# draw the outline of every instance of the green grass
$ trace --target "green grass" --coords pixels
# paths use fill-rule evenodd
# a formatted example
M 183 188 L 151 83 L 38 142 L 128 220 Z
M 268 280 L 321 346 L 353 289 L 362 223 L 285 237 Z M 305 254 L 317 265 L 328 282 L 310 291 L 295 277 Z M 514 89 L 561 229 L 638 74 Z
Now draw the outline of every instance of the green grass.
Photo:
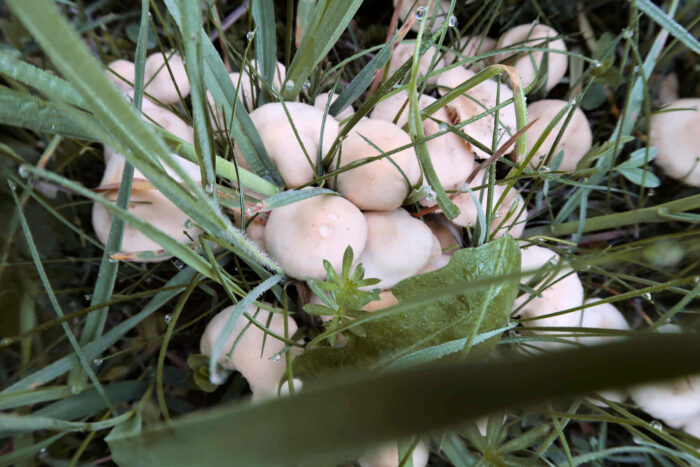
M 420 437 L 431 446 L 430 465 L 698 465 L 700 441 L 654 421 L 629 402 L 596 406 L 581 393 L 700 371 L 698 355 L 700 252 L 700 193 L 664 176 L 653 163 L 654 151 L 646 144 L 661 77 L 678 72 L 682 97 L 700 94 L 698 0 L 671 1 L 658 7 L 648 0 L 450 2 L 458 27 L 443 27 L 432 34 L 424 21 L 420 32 L 390 31 L 391 2 L 253 0 L 251 10 L 228 24 L 239 5 L 216 0 L 200 11 L 194 2 L 9 0 L 0 6 L 0 171 L 6 183 L 0 184 L 0 410 L 0 465 L 92 465 L 116 461 L 124 465 L 332 465 L 355 458 L 371 443 L 399 440 L 402 454 Z M 328 192 L 328 180 L 353 167 L 389 156 L 402 148 L 335 170 L 327 169 L 344 135 L 384 97 L 401 88 L 410 91 L 408 130 L 425 176 L 448 218 L 457 213 L 432 168 L 420 122 L 444 104 L 487 78 L 506 79 L 507 67 L 492 65 L 421 112 L 416 99 L 426 83 L 415 67 L 428 45 L 450 52 L 460 37 L 488 31 L 493 38 L 511 26 L 536 20 L 554 27 L 568 43 L 569 77 L 548 94 L 571 102 L 558 117 L 568 125 L 573 107 L 583 108 L 592 125 L 595 145 L 574 173 L 556 171 L 557 154 L 550 153 L 548 166 L 533 169 L 497 157 L 487 183 L 490 194 L 496 181 L 523 192 L 530 214 L 524 240 L 556 250 L 580 274 L 587 296 L 614 303 L 625 315 L 633 330 L 616 333 L 628 338 L 607 348 L 570 349 L 566 355 L 541 355 L 513 363 L 540 341 L 605 332 L 562 327 L 544 337 L 521 333 L 516 319 L 480 328 L 485 306 L 476 326 L 448 341 L 431 341 L 449 324 L 402 344 L 361 370 L 312 385 L 296 396 L 256 405 L 241 403 L 249 389 L 239 373 L 210 388 L 200 381 L 216 373 L 215 356 L 202 365 L 193 363 L 203 329 L 217 311 L 238 302 L 228 324 L 231 328 L 250 302 L 260 299 L 299 324 L 298 335 L 268 336 L 294 345 L 302 337 L 315 346 L 334 333 L 379 329 L 432 310 L 445 313 L 444 303 L 493 291 L 520 277 L 500 268 L 465 285 L 445 282 L 423 293 L 424 282 L 396 306 L 361 316 L 325 333 L 302 311 L 297 288 L 234 224 L 233 211 L 250 215 Z M 260 63 L 257 106 L 284 96 L 312 103 L 316 95 L 332 89 L 340 99 L 326 108 L 329 118 L 350 104 L 357 110 L 344 127 L 308 191 L 286 190 L 227 74 L 245 68 L 253 57 Z M 169 107 L 196 130 L 192 146 L 139 119 L 143 83 L 138 77 L 133 105 L 123 100 L 103 75 L 101 65 L 122 57 L 136 62 L 139 78 L 145 55 L 175 48 L 185 57 L 193 89 L 191 97 Z M 90 189 L 98 185 L 103 169 L 101 142 L 114 147 L 206 232 L 190 246 L 127 213 L 130 184 L 127 167 L 116 206 Z M 90 217 L 91 202 L 102 202 L 115 214 L 164 246 L 176 259 L 158 263 L 117 262 L 110 256 L 120 251 L 122 227 L 115 221 L 106 247 L 95 240 Z M 373 86 L 376 71 L 386 69 L 391 43 L 405 36 L 418 42 L 417 54 Z M 498 116 L 500 108 L 515 102 L 519 129 L 526 125 L 525 104 L 543 97 L 542 77 L 525 90 L 516 85 L 513 99 L 481 114 Z M 183 173 L 180 185 L 165 174 L 164 167 L 180 170 L 175 157 L 184 157 L 202 167 L 202 188 Z M 495 360 L 456 358 L 458 352 L 499 336 Z M 205 90 L 210 91 L 228 126 L 223 135 L 210 125 Z M 649 333 L 669 321 L 685 328 L 687 336 L 659 337 Z M 466 247 L 493 246 L 486 229 L 465 234 Z M 288 66 L 287 80 L 279 90 L 271 86 L 275 59 Z M 252 169 L 245 170 L 234 162 L 232 136 Z M 472 419 L 491 413 L 486 434 L 482 436 Z M 514 139 L 517 153 L 529 160 L 523 136 Z M 444 129 L 462 135 L 464 123 Z M 499 146 L 480 148 L 493 155 Z M 460 310 L 466 320 L 475 310 Z

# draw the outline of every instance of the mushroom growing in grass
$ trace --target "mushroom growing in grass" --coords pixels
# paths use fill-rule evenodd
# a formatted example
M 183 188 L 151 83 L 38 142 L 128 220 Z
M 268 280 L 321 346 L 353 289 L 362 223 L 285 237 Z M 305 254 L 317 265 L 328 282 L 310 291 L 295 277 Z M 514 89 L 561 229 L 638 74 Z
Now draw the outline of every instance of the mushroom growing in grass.
M 452 132 L 448 131 L 441 136 L 425 141 L 428 152 L 438 178 L 445 189 L 450 190 L 455 189 L 470 175 L 474 161 L 474 154 L 467 142 Z M 372 111 L 371 118 L 394 122 L 400 127 L 407 123 L 409 110 L 408 103 L 408 91 L 400 91 L 378 103 Z M 426 117 L 422 123 L 425 136 L 429 137 L 446 131 L 446 126 L 439 122 L 451 123 L 448 113 L 445 108 L 441 108 L 431 115 L 437 121 Z M 437 100 L 427 95 L 421 95 L 417 104 L 421 110 Z
M 337 189 L 360 209 L 388 211 L 400 207 L 411 189 L 419 181 L 420 169 L 412 146 L 384 157 L 340 173 L 337 178 Z M 349 164 L 412 144 L 410 136 L 393 123 L 375 119 L 363 119 L 354 126 L 342 143 L 340 158 L 340 167 L 343 168 Z M 338 155 L 333 163 L 333 169 L 338 167 Z
M 650 145 L 658 148 L 658 154 L 655 160 L 656 164 L 670 177 L 690 186 L 700 186 L 700 153 L 698 149 L 698 134 L 700 134 L 700 98 L 687 98 L 676 100 L 672 102 L 660 112 L 652 115 L 651 122 Z
M 340 270 L 346 246 L 351 246 L 357 257 L 364 251 L 367 240 L 367 223 L 362 212 L 349 201 L 339 196 L 331 195 L 320 195 L 275 209 L 270 212 L 264 235 L 265 244 L 271 256 L 276 259 L 288 275 L 297 279 L 303 280 L 309 277 L 313 279 L 324 279 L 326 275 L 322 260 L 328 260 L 335 270 Z
M 218 358 L 218 364 L 225 369 L 239 371 L 247 381 L 253 394 L 253 400 L 275 397 L 286 370 L 285 358 L 282 353 L 288 344 L 268 334 L 250 322 L 245 316 L 241 316 L 237 321 L 224 346 L 221 354 Z M 235 306 L 231 306 L 221 311 L 209 322 L 200 340 L 200 353 L 210 356 L 215 344 Z M 269 312 L 252 304 L 245 311 L 260 324 L 279 336 L 285 337 L 285 319 L 283 315 Z M 293 319 L 287 318 L 287 336 L 291 337 L 297 330 L 297 326 Z M 293 355 L 298 353 L 298 349 L 293 347 L 289 351 Z M 298 388 L 297 381 L 294 388 Z
M 392 54 L 387 74 L 387 78 L 391 76 L 408 60 L 412 59 L 415 49 L 415 41 L 405 41 L 398 45 L 394 50 Z M 429 47 L 423 55 L 419 57 L 418 72 L 418 76 L 426 76 L 431 68 L 431 63 L 435 60 L 432 70 L 437 72 L 446 66 L 445 61 L 441 58 L 436 58 L 437 50 L 435 47 Z M 434 84 L 437 78 L 433 76 L 428 79 L 428 83 Z
M 178 102 L 189 95 L 190 91 L 190 85 L 185 66 L 181 57 L 177 53 L 169 52 L 165 54 L 159 52 L 151 55 L 145 61 L 144 69 L 145 93 L 161 103 L 170 104 Z
M 376 447 L 364 453 L 358 460 L 360 467 L 398 467 L 405 464 L 400 464 L 398 445 L 395 441 Z M 427 445 L 420 441 L 414 448 L 411 454 L 411 462 L 414 467 L 426 467 L 429 457 L 429 450 Z
M 496 40 L 486 36 L 480 35 L 474 36 L 466 36 L 461 39 L 459 43 L 454 46 L 459 54 L 458 56 L 451 52 L 446 52 L 444 56 L 445 63 L 449 65 L 455 62 L 462 62 L 469 58 L 485 54 L 494 50 L 496 46 Z M 478 68 L 484 64 L 484 62 L 490 59 L 487 58 L 471 63 L 466 63 L 465 66 Z
M 135 79 L 135 67 L 134 63 L 127 60 L 120 59 L 112 62 L 107 67 L 107 76 L 121 92 L 126 93 L 133 92 L 133 87 Z
M 417 21 L 410 28 L 417 33 L 421 25 L 421 21 L 433 21 L 433 17 L 435 17 L 431 33 L 436 31 L 445 22 L 448 11 L 449 13 L 450 2 L 445 0 L 434 0 L 430 2 L 430 8 L 428 9 L 429 0 L 403 0 L 399 12 L 399 20 L 407 22 L 414 15 Z M 398 5 L 398 0 L 393 0 L 394 7 Z M 425 32 L 428 33 L 428 26 L 426 26 Z
M 276 102 L 263 105 L 250 113 L 250 117 L 259 133 L 269 158 L 275 164 L 287 187 L 296 188 L 313 180 L 320 150 L 323 157 L 329 149 L 338 134 L 338 122 L 330 116 L 324 116 L 324 111 L 307 104 L 292 102 L 282 103 Z M 248 166 L 237 145 L 233 146 L 238 161 L 244 168 Z
M 326 106 L 328 105 L 328 101 L 330 94 L 329 92 L 325 92 L 318 95 L 315 100 L 313 106 L 325 112 Z M 354 111 L 353 106 L 349 105 L 344 109 L 337 115 L 333 117 L 339 122 L 347 119 L 354 115 Z M 340 94 L 336 93 L 332 97 L 331 105 L 336 101 Z
M 557 52 L 567 52 L 566 44 L 561 38 L 553 39 L 560 35 L 555 29 L 545 25 L 532 23 L 519 25 L 505 32 L 498 40 L 495 49 L 502 49 L 513 47 L 522 47 L 547 49 L 547 79 L 544 87 L 547 92 L 556 86 L 566 74 L 568 66 L 567 54 Z M 531 51 L 524 54 L 511 52 L 504 52 L 494 56 L 494 62 L 505 62 L 515 55 L 519 55 L 513 65 L 516 69 L 520 77 L 522 87 L 526 88 L 536 79 L 545 55 L 545 51 Z
M 458 97 L 449 103 L 445 107 L 452 124 L 457 125 L 493 109 L 498 104 L 513 98 L 513 93 L 508 85 L 489 79 L 468 90 L 464 95 Z M 472 138 L 488 148 L 492 148 L 496 120 L 494 111 L 465 126 L 461 126 L 461 130 Z M 438 92 L 442 95 L 459 86 L 477 74 L 460 66 L 440 74 L 437 80 Z M 517 124 L 514 104 L 512 103 L 498 109 L 498 129 L 497 146 L 516 132 Z M 478 159 L 487 159 L 489 154 L 474 145 L 473 150 Z
M 524 208 L 524 201 L 521 195 L 515 188 L 511 188 L 499 204 L 501 199 L 505 192 L 506 185 L 493 185 L 492 207 L 496 206 L 489 229 L 494 238 L 498 238 L 507 233 L 516 238 L 521 236 L 525 228 L 527 212 Z M 450 222 L 461 227 L 468 227 L 473 228 L 478 223 L 479 213 L 474 197 L 478 202 L 484 215 L 488 216 L 488 189 L 486 187 L 470 192 L 462 192 L 451 199 L 460 210 L 460 214 Z M 473 182 L 473 186 L 480 186 L 480 182 Z
M 421 221 L 411 216 L 406 210 L 401 208 L 386 212 L 365 212 L 368 233 L 366 246 L 360 257 L 359 261 L 365 267 L 365 276 L 380 279 L 376 287 L 386 289 L 393 287 L 398 282 L 415 274 L 426 265 L 431 255 L 434 236 L 428 227 Z
M 553 153 L 552 160 L 556 157 L 559 152 L 563 150 L 563 157 L 557 170 L 562 170 L 571 172 L 575 171 L 578 163 L 592 147 L 593 138 L 589 122 L 581 109 L 576 108 Z M 568 105 L 568 101 L 548 99 L 535 102 L 527 106 L 528 119 L 532 121 L 537 119 L 528 130 L 527 147 L 527 154 L 534 148 L 535 144 L 550 123 L 561 110 Z M 531 160 L 530 165 L 536 168 L 544 164 L 546 159 L 568 116 L 564 115 L 547 136 Z

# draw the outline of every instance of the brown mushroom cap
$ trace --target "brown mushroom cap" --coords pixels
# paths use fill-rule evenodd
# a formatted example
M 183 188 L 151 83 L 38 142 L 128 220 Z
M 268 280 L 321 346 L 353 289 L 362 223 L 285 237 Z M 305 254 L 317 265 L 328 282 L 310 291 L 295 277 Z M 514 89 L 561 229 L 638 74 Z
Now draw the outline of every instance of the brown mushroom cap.
M 415 41 L 404 41 L 396 47 L 392 54 L 387 75 L 391 76 L 408 60 L 413 56 L 415 49 Z M 436 47 L 431 47 L 419 58 L 418 73 L 419 77 L 427 75 L 434 57 L 438 53 Z M 438 58 L 432 70 L 437 71 L 445 67 L 445 62 L 442 58 Z M 435 76 L 428 79 L 428 83 L 434 84 L 436 80 Z
M 540 47 L 548 50 L 548 73 L 546 85 L 546 91 L 550 90 L 557 85 L 566 74 L 568 66 L 568 56 L 554 51 L 567 51 L 565 43 L 562 39 L 547 40 L 559 36 L 558 32 L 548 26 L 540 24 L 522 24 L 507 31 L 498 39 L 495 49 L 502 49 L 513 46 L 524 47 Z M 514 65 L 520 76 L 521 85 L 524 89 L 535 80 L 539 68 L 544 56 L 544 52 L 534 51 L 517 58 Z M 493 57 L 495 62 L 503 62 L 515 54 L 511 52 L 504 52 Z
M 558 170 L 575 171 L 578 163 L 592 147 L 592 134 L 589 122 L 581 109 L 577 108 L 569 122 L 554 152 L 554 158 L 560 151 L 564 151 L 563 158 Z M 527 106 L 528 120 L 539 119 L 528 129 L 527 147 L 528 155 L 540 136 L 561 109 L 568 105 L 567 101 L 548 99 L 535 102 Z M 539 166 L 550 151 L 566 119 L 566 114 L 551 131 L 535 154 L 529 165 L 535 167 Z
M 166 104 L 175 103 L 180 101 L 180 95 L 184 98 L 188 96 L 190 92 L 190 85 L 186 70 L 182 58 L 176 53 L 167 53 L 167 63 L 162 53 L 158 52 L 151 55 L 146 59 L 144 69 L 144 79 L 146 84 L 145 93 L 159 101 Z
M 655 160 L 656 164 L 670 177 L 692 186 L 700 186 L 700 152 L 698 148 L 698 136 L 700 132 L 700 98 L 686 98 L 673 101 L 663 110 L 678 109 L 694 109 L 692 110 L 681 110 L 658 113 L 651 116 L 651 135 L 650 144 L 658 149 L 658 154 Z
M 365 248 L 367 240 L 367 224 L 364 216 L 354 205 L 342 197 L 331 195 L 320 195 L 272 210 L 269 216 L 264 236 L 266 246 L 271 256 L 279 262 L 282 268 L 289 276 L 302 280 L 308 277 L 315 279 L 325 279 L 326 273 L 322 263 L 325 258 L 336 270 L 340 270 L 344 253 L 347 246 L 351 246 L 354 252 L 355 258 L 359 258 Z
M 259 133 L 269 157 L 276 166 L 285 182 L 287 187 L 294 188 L 307 183 L 313 180 L 320 146 L 325 156 L 338 134 L 338 122 L 329 116 L 324 118 L 324 111 L 307 104 L 292 102 L 283 103 L 277 102 L 266 104 L 256 109 L 250 113 L 250 117 Z M 246 168 L 245 160 L 236 144 L 234 148 L 238 160 Z M 294 127 L 303 145 L 303 149 L 294 132 Z M 307 155 L 312 160 L 310 165 Z M 285 110 L 285 106 L 289 114 L 289 118 Z M 290 116 L 294 126 L 290 122 Z
M 362 210 L 392 210 L 398 208 L 409 193 L 410 188 L 418 182 L 420 174 L 420 168 L 413 148 L 408 148 L 389 155 L 407 177 L 405 178 L 393 163 L 385 157 L 346 171 L 338 175 L 337 190 Z M 392 123 L 375 119 L 363 119 L 356 124 L 342 143 L 341 167 L 360 160 L 381 154 L 374 146 L 386 152 L 412 143 L 408 134 Z M 332 165 L 337 168 L 337 158 Z M 373 144 L 368 143 L 363 136 Z

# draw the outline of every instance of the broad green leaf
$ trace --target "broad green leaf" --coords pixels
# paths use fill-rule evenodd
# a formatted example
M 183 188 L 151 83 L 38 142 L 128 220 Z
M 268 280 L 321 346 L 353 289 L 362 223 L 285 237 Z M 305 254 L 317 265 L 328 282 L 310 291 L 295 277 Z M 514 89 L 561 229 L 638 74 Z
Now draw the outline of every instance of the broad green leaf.
M 700 339 L 693 335 L 649 335 L 602 345 L 550 353 L 528 358 L 523 357 L 471 363 L 462 360 L 438 362 L 391 372 L 366 374 L 330 381 L 316 387 L 306 387 L 294 396 L 253 404 L 223 404 L 212 409 L 183 417 L 171 423 L 148 427 L 139 435 L 111 439 L 109 443 L 114 462 L 121 466 L 258 466 L 287 465 L 292 458 L 296 465 L 333 465 L 350 459 L 368 445 L 461 426 L 467 421 L 498 410 L 537 403 L 550 399 L 584 394 L 612 387 L 622 387 L 700 372 Z
M 629 159 L 622 163 L 617 166 L 617 170 L 636 168 L 640 167 L 650 162 L 655 159 L 658 154 L 658 149 L 653 147 L 648 149 L 646 148 L 641 148 L 631 153 Z
M 657 176 L 650 171 L 639 168 L 626 168 L 622 169 L 618 169 L 618 172 L 631 182 L 647 188 L 657 188 L 661 183 Z
M 330 373 L 343 369 L 359 369 L 373 366 L 380 361 L 387 363 L 420 350 L 463 339 L 458 356 L 467 354 L 479 333 L 484 333 L 506 327 L 518 289 L 517 277 L 503 280 L 491 286 L 470 290 L 466 284 L 478 279 L 496 278 L 517 273 L 520 269 L 520 253 L 516 242 L 507 235 L 495 241 L 477 248 L 461 249 L 454 254 L 447 266 L 439 270 L 406 279 L 395 286 L 392 290 L 400 305 L 409 304 L 418 297 L 429 296 L 431 292 L 440 288 L 465 284 L 465 294 L 436 301 L 420 309 L 396 314 L 361 325 L 367 337 L 360 337 L 351 333 L 346 333 L 347 345 L 340 347 L 311 347 L 293 361 L 295 374 L 317 376 Z M 496 338 L 479 345 L 479 351 L 486 351 L 496 343 Z

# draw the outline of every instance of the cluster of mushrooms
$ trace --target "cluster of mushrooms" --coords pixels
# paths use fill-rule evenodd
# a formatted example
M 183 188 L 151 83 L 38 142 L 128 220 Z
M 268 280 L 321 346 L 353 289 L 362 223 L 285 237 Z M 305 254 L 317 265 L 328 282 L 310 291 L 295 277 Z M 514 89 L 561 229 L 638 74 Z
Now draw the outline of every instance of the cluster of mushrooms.
M 271 102 L 255 108 L 257 90 L 247 70 L 230 75 L 260 135 L 270 160 L 275 164 L 288 189 L 308 188 L 322 171 L 339 171 L 325 183 L 339 194 L 321 194 L 266 212 L 259 212 L 245 227 L 249 238 L 276 260 L 288 276 L 296 280 L 325 279 L 324 259 L 339 271 L 346 247 L 352 247 L 356 263 L 364 265 L 366 276 L 380 279 L 381 299 L 366 306 L 371 311 L 397 303 L 390 289 L 405 278 L 444 267 L 453 252 L 463 247 L 464 230 L 478 227 L 481 212 L 490 222 L 491 239 L 507 233 L 520 239 L 527 221 L 527 207 L 520 193 L 499 183 L 489 195 L 486 171 L 478 163 L 490 155 L 449 128 L 455 127 L 485 147 L 496 149 L 516 132 L 515 109 L 513 103 L 466 125 L 462 124 L 514 96 L 508 84 L 488 79 L 423 120 L 427 149 L 439 180 L 461 212 L 459 216 L 449 221 L 439 210 L 424 177 L 406 127 L 408 119 L 408 92 L 399 88 L 381 100 L 367 118 L 362 118 L 342 140 L 328 165 L 318 168 L 353 111 L 350 106 L 334 117 L 325 112 L 330 94 L 320 94 L 313 104 L 298 102 Z M 524 88 L 536 79 L 539 67 L 547 60 L 546 92 L 557 86 L 568 70 L 566 45 L 555 30 L 542 24 L 524 24 L 505 32 L 498 40 L 485 37 L 464 37 L 456 54 L 430 50 L 421 58 L 420 69 L 433 93 L 418 96 L 421 109 L 435 102 L 437 98 L 475 75 L 479 68 L 494 62 L 513 65 Z M 552 250 L 522 240 L 523 283 L 537 293 L 520 295 L 513 310 L 525 327 L 579 327 L 629 330 L 625 317 L 611 304 L 584 298 L 584 289 L 576 272 Z M 258 303 L 248 308 L 229 337 L 219 361 L 221 368 L 240 371 L 249 383 L 254 399 L 272 398 L 284 391 L 285 352 L 297 352 L 259 328 L 263 327 L 276 335 L 292 335 L 298 330 L 293 319 L 286 322 L 271 304 Z M 655 114 L 651 121 L 651 144 L 659 150 L 655 162 L 670 177 L 700 187 L 700 165 L 695 147 L 683 159 L 678 148 L 700 131 L 700 112 L 686 109 L 700 106 L 700 99 L 679 99 L 666 107 L 686 110 Z M 164 106 L 188 97 L 189 87 L 182 59 L 176 54 L 154 54 L 147 59 L 143 116 L 190 144 L 193 140 L 193 129 Z M 639 407 L 668 424 L 700 437 L 700 381 L 699 377 L 629 390 Z M 558 154 L 555 170 L 572 173 L 592 146 L 592 131 L 583 111 L 575 107 L 567 127 L 558 138 L 564 118 L 555 126 L 531 159 L 532 168 L 544 168 L 549 154 Z M 180 241 L 187 242 L 199 233 L 182 212 L 136 173 L 129 210 Z M 527 105 L 528 120 L 539 119 L 527 132 L 528 153 L 553 119 L 569 102 L 546 98 Z M 125 158 L 105 147 L 106 170 L 98 191 L 115 200 Z M 548 331 L 532 329 L 524 334 L 538 336 L 532 345 L 544 350 L 575 344 L 593 345 L 606 339 L 598 337 L 556 338 Z M 109 65 L 109 76 L 126 95 L 133 92 L 134 65 L 122 59 Z M 123 240 L 124 253 L 148 252 L 162 248 L 128 225 Z M 233 306 L 214 316 L 201 339 L 201 352 L 209 355 Z M 360 458 L 362 466 L 398 465 L 396 445 L 387 445 Z M 93 209 L 93 223 L 98 239 L 106 243 L 112 215 L 97 203 Z M 405 40 L 395 49 L 389 68 L 390 75 L 412 54 L 416 44 Z M 422 179 L 424 196 L 418 204 L 431 215 L 412 212 L 403 207 L 408 195 L 418 188 Z M 548 55 L 540 51 L 488 54 L 494 50 L 525 46 L 549 48 Z M 420 443 L 413 452 L 413 465 L 424 466 L 427 462 L 427 447 Z M 599 394 L 594 400 L 622 401 L 627 394 L 619 391 Z M 201 180 L 198 165 L 177 158 L 196 182 Z M 401 17 L 414 13 L 422 2 L 403 1 Z M 283 87 L 285 67 L 278 63 L 272 86 Z M 212 124 L 221 128 L 224 123 L 210 97 Z M 240 167 L 248 166 L 234 141 L 234 154 Z M 436 63 L 428 76 L 431 61 Z

